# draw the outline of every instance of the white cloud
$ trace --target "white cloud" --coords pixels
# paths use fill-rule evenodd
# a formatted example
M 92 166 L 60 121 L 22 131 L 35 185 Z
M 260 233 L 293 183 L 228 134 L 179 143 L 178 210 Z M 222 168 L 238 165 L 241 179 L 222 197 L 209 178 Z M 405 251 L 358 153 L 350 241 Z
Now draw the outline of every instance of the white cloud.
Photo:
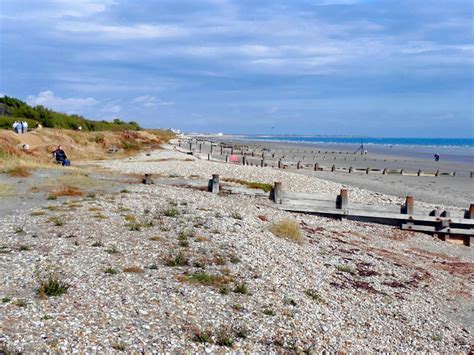
M 153 96 L 149 95 L 144 95 L 134 98 L 132 101 L 133 104 L 136 104 L 141 105 L 148 108 L 160 106 L 169 106 L 175 104 L 172 102 L 163 101 Z
M 96 23 L 82 22 L 66 22 L 58 24 L 58 29 L 63 32 L 77 33 L 82 34 L 93 35 L 95 39 L 100 38 L 121 40 L 138 39 L 151 39 L 177 37 L 184 36 L 188 34 L 190 30 L 180 26 L 164 25 L 139 24 L 135 25 L 109 25 Z
M 101 108 L 101 112 L 108 114 L 115 114 L 119 113 L 122 109 L 122 108 L 120 105 L 112 103 L 107 103 L 106 105 Z
M 88 98 L 62 98 L 56 95 L 50 90 L 40 92 L 37 96 L 32 95 L 28 96 L 26 100 L 27 103 L 33 106 L 40 105 L 63 112 L 70 113 L 76 113 L 80 112 L 89 107 L 96 105 L 99 102 L 95 99 L 90 97 Z
M 110 5 L 116 2 L 112 0 L 83 0 L 79 1 L 63 0 L 54 0 L 50 2 L 58 7 L 55 12 L 56 16 L 60 15 L 60 16 L 83 17 L 87 17 L 95 14 L 104 12 L 109 5 Z

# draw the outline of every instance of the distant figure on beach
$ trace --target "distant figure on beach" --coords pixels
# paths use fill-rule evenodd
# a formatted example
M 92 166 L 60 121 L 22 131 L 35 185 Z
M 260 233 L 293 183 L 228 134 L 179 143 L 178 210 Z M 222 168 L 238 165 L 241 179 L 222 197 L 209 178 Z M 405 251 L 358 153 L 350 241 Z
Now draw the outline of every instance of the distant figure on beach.
M 16 133 L 18 133 L 18 121 L 15 121 L 12 125 L 13 131 Z
M 52 152 L 53 156 L 58 164 L 62 164 L 64 166 L 68 166 L 70 165 L 70 161 L 68 160 L 66 155 L 60 144 L 56 150 Z
M 22 133 L 25 133 L 23 134 L 27 133 L 28 129 L 28 123 L 25 121 L 23 121 L 22 124 Z
M 439 161 L 440 157 L 441 156 L 437 153 L 435 153 L 434 156 L 435 161 Z

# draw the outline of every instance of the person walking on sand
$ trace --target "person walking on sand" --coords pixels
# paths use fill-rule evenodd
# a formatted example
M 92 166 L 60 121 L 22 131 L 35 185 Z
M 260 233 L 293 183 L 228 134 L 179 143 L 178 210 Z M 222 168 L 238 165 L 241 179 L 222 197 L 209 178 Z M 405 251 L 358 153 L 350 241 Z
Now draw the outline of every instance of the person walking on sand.
M 23 121 L 22 125 L 22 129 L 24 134 L 27 133 L 28 128 L 28 124 L 27 121 Z
M 70 165 L 70 161 L 68 160 L 66 155 L 60 144 L 57 149 L 52 152 L 53 156 L 58 164 L 62 164 L 64 166 L 68 166 Z
M 18 133 L 18 121 L 15 121 L 12 125 L 13 131 L 16 133 Z

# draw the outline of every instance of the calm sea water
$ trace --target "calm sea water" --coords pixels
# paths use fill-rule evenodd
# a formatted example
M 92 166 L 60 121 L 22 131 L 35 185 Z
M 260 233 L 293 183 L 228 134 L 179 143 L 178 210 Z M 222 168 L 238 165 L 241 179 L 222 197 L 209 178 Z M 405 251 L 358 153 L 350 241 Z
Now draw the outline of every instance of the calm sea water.
M 347 144 L 356 145 L 360 145 L 362 141 L 364 145 L 404 146 L 450 148 L 466 148 L 474 149 L 474 138 L 388 138 L 366 137 L 341 137 L 319 136 L 302 136 L 280 135 L 249 135 L 244 138 L 255 140 L 289 142 L 300 143 Z

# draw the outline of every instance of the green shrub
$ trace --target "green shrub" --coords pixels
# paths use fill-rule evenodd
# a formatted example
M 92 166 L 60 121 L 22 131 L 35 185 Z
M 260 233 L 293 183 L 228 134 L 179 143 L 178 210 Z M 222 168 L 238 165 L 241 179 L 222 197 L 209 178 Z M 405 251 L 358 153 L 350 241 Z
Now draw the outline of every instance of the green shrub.
M 189 259 L 186 255 L 181 252 L 179 252 L 176 256 L 172 257 L 168 257 L 165 261 L 165 265 L 170 267 L 183 266 L 188 266 L 189 264 Z
M 69 287 L 66 283 L 61 280 L 58 276 L 54 274 L 50 274 L 47 279 L 41 281 L 39 288 L 37 289 L 37 293 L 40 297 L 51 296 L 59 296 L 66 293 Z
M 234 291 L 236 293 L 242 294 L 246 294 L 248 293 L 248 289 L 245 283 L 242 283 L 235 286 Z

